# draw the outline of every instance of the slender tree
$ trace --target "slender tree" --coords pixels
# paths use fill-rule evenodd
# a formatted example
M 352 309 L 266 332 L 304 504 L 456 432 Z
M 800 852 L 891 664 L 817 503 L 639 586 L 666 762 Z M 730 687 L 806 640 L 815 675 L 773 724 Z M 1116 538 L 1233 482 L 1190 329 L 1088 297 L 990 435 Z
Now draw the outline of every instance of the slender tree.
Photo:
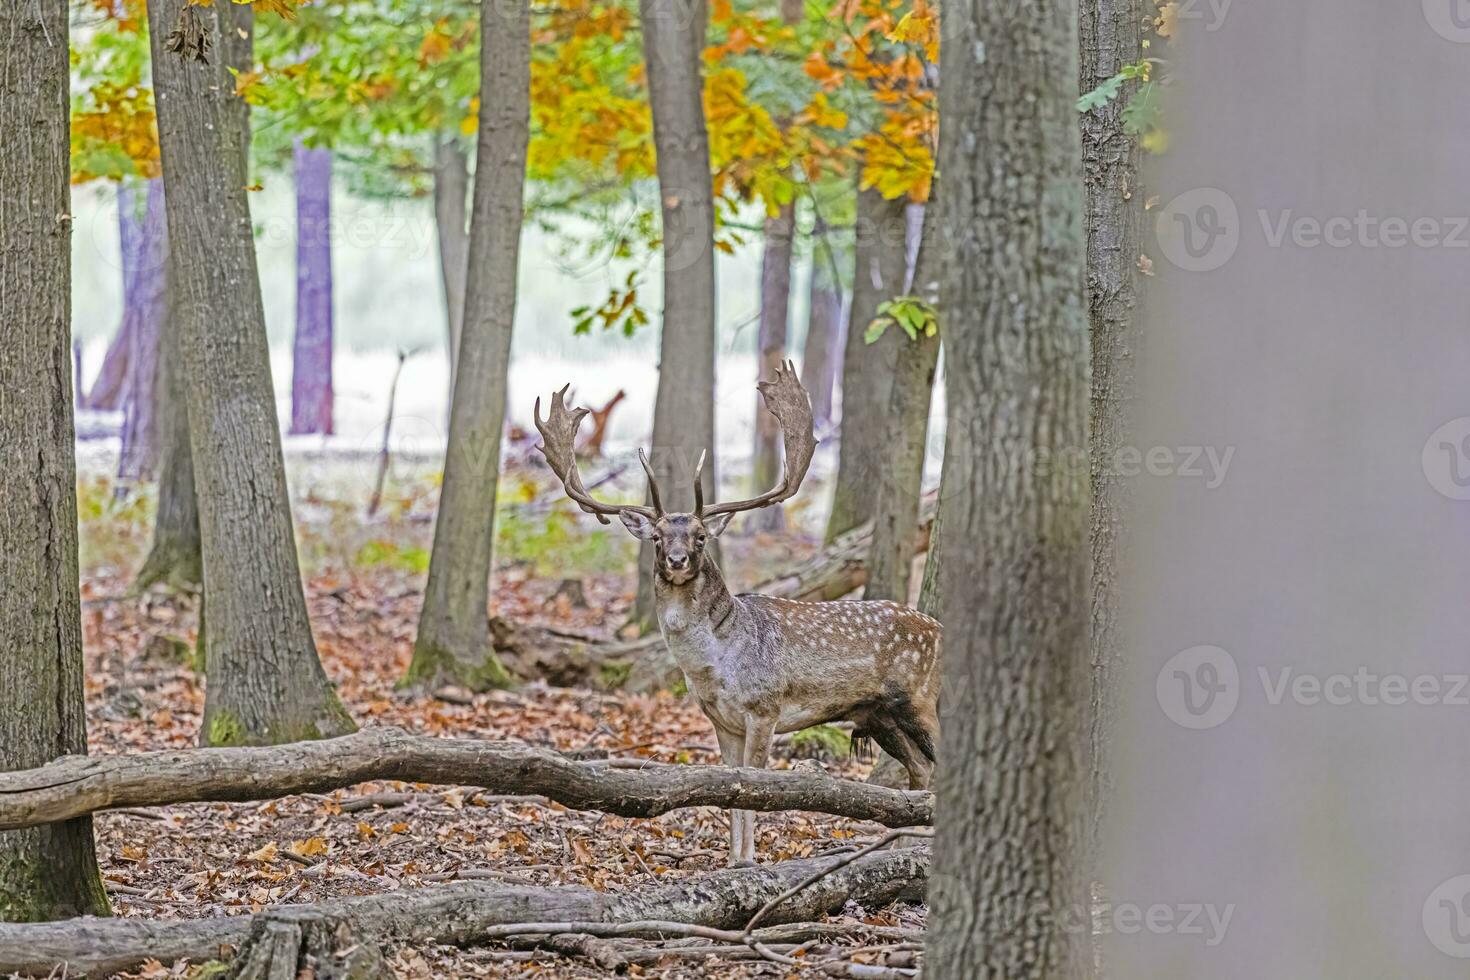
M 516 305 L 518 267 L 530 122 L 530 47 L 529 0 L 502 3 L 486 0 L 482 7 L 482 92 L 495 96 L 480 99 L 478 148 L 468 266 L 476 271 L 465 296 L 464 320 L 457 361 L 445 469 L 423 609 L 407 682 L 414 684 L 456 683 L 475 689 L 508 685 L 511 677 L 492 652 L 488 629 L 489 582 L 493 564 L 494 516 L 511 341 Z
M 764 222 L 764 248 L 762 261 L 760 312 L 757 345 L 758 379 L 771 379 L 786 356 L 795 224 L 794 208 L 787 204 Z M 756 494 L 775 485 L 780 476 L 782 461 L 781 433 L 779 424 L 761 399 L 757 397 L 752 473 Z M 747 529 L 775 532 L 785 529 L 785 511 L 777 505 L 746 516 Z
M 167 267 L 168 257 L 167 229 L 162 180 L 149 180 L 134 276 L 136 315 L 130 335 L 131 349 L 128 361 L 128 375 L 122 404 L 125 414 L 121 435 L 119 478 L 126 481 L 144 481 L 152 479 L 157 469 L 160 455 L 158 402 L 159 384 L 158 369 L 167 308 Z
M 154 178 L 146 182 L 141 202 L 133 187 L 125 183 L 119 185 L 117 196 L 121 275 L 123 290 L 122 316 L 91 388 L 82 400 L 83 407 L 107 411 L 123 408 L 129 396 L 133 354 L 138 346 L 139 330 L 157 329 L 157 319 L 161 314 L 164 269 L 160 257 L 166 245 L 166 224 L 151 219 L 156 207 L 161 209 L 161 199 L 155 201 L 155 194 L 161 191 L 161 182 Z
M 150 550 L 132 586 L 137 593 L 163 580 L 178 588 L 197 592 L 203 584 L 202 550 L 190 435 L 185 372 L 182 365 L 181 328 L 176 293 L 170 289 L 158 355 L 156 413 L 159 426 L 160 455 L 157 504 Z M 199 648 L 205 647 L 202 629 L 199 636 Z
M 0 350 L 0 629 L 0 770 L 28 769 L 63 755 L 86 753 L 75 484 L 74 429 L 69 343 L 71 210 L 69 192 L 68 4 L 61 0 L 0 5 L 0 127 L 9 144 L 0 157 L 0 320 L 6 327 Z M 91 820 L 86 818 L 0 834 L 0 921 L 30 921 L 109 912 L 95 857 Z
M 434 148 L 433 197 L 441 276 L 446 312 L 447 347 L 452 377 L 455 367 L 464 313 L 469 246 L 467 203 L 469 188 L 468 156 L 450 134 L 436 136 Z
M 940 532 L 949 540 L 941 555 L 939 608 L 945 627 L 945 712 L 937 787 L 935 866 L 944 876 L 931 884 L 931 930 L 926 975 L 943 980 L 991 977 L 1066 979 L 1087 975 L 1087 893 L 1084 864 L 1088 657 L 1089 492 L 1086 466 L 1089 352 L 1084 286 L 1083 184 L 1077 119 L 1077 6 L 1070 0 L 1039 0 L 1023 8 L 972 1 L 945 8 L 939 167 L 945 181 L 938 207 L 946 252 L 941 288 L 949 399 L 956 407 L 947 440 Z
M 1117 565 L 1120 533 L 1127 501 L 1127 484 L 1115 471 L 1113 460 L 1130 439 L 1128 400 L 1133 389 L 1134 362 L 1142 337 L 1134 319 L 1138 298 L 1140 239 L 1144 195 L 1139 188 L 1140 149 L 1137 140 L 1125 131 L 1123 111 L 1135 82 L 1128 82 L 1118 97 L 1081 115 L 1081 128 L 1087 211 L 1087 274 L 1092 347 L 1091 415 L 1092 547 L 1091 637 L 1093 682 L 1089 771 L 1093 804 L 1092 842 L 1097 843 L 1109 787 L 1105 754 L 1112 720 L 1111 686 L 1123 650 L 1119 633 Z M 1137 0 L 1080 0 L 1081 91 L 1090 92 L 1142 57 L 1143 12 Z
M 273 743 L 340 734 L 354 727 L 322 670 L 308 620 L 292 526 L 247 194 L 248 116 L 229 69 L 249 70 L 253 22 L 249 6 L 222 3 L 200 8 L 177 0 L 155 0 L 148 4 L 154 82 L 171 248 L 181 258 L 170 269 L 177 303 L 203 555 L 208 685 L 201 742 L 212 745 Z M 203 27 L 219 46 L 208 62 L 199 59 L 194 45 Z
M 298 141 L 294 151 L 297 208 L 296 321 L 293 349 L 292 406 L 291 434 L 332 434 L 334 430 L 332 252 L 330 210 L 332 155 L 328 148 L 309 147 Z
M 709 139 L 704 110 L 702 61 L 708 21 L 708 0 L 641 0 L 639 5 L 653 127 L 662 217 L 663 317 L 651 460 L 667 509 L 686 510 L 693 506 L 692 471 L 701 451 L 708 453 L 703 473 L 704 500 L 714 500 L 717 489 L 714 404 L 716 330 L 713 232 L 714 214 Z M 641 547 L 639 585 L 635 618 L 644 630 L 651 625 L 653 613 L 652 545 Z
M 883 424 L 882 450 L 884 457 L 876 492 L 873 536 L 869 553 L 864 599 L 887 599 L 909 603 L 915 538 L 918 527 L 930 408 L 940 348 L 939 334 L 917 329 L 910 338 L 896 321 L 885 328 L 898 334 L 898 354 Z M 937 206 L 933 197 L 925 209 L 922 234 L 910 294 L 932 310 L 937 301 L 939 251 Z
M 882 443 L 887 408 L 900 337 L 888 331 L 874 344 L 865 343 L 866 328 L 876 315 L 879 304 L 902 293 L 907 272 L 906 249 L 907 224 L 905 199 L 886 199 L 876 189 L 858 193 L 853 289 L 842 366 L 842 409 L 838 469 L 826 534 L 829 541 L 872 518 L 876 497 L 873 491 L 886 456 Z
M 819 220 L 812 234 L 812 261 L 808 295 L 808 323 L 803 345 L 801 381 L 810 394 L 815 424 L 820 432 L 832 422 L 833 399 L 837 366 L 840 362 L 843 303 L 841 283 L 834 273 L 833 255 L 822 225 Z

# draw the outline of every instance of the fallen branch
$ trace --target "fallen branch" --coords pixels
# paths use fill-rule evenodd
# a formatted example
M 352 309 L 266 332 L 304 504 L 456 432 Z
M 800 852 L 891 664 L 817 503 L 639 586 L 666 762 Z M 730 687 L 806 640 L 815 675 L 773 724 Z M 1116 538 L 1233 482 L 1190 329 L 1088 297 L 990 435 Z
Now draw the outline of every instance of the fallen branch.
M 827 813 L 899 827 L 932 824 L 933 794 L 894 790 L 813 773 L 650 763 L 632 771 L 597 762 L 578 762 L 545 750 L 510 742 L 414 736 L 395 728 L 374 728 L 333 739 L 265 747 L 158 751 L 107 757 L 68 756 L 37 769 L 0 773 L 0 831 L 66 820 L 105 809 L 196 802 L 254 801 L 335 790 L 370 781 L 386 780 L 449 785 L 470 784 L 496 794 L 538 795 L 573 809 L 596 810 L 627 817 L 654 817 L 682 807 L 711 806 L 762 811 L 797 810 Z
M 264 976 L 297 976 L 290 958 L 317 951 L 343 957 L 349 949 L 364 962 L 373 961 L 373 946 L 384 943 L 471 945 L 553 926 L 674 923 L 662 932 L 690 927 L 724 930 L 737 937 L 752 915 L 771 899 L 834 863 L 831 859 L 805 859 L 761 867 L 727 870 L 610 893 L 577 886 L 541 887 L 494 883 L 462 883 L 272 909 L 257 915 L 174 921 L 86 918 L 39 924 L 0 925 L 0 974 L 94 976 L 131 969 L 151 958 L 166 963 L 238 957 L 253 971 L 275 969 Z M 872 907 L 921 899 L 928 874 L 928 849 L 912 848 L 873 854 L 833 871 L 774 913 L 782 922 L 814 919 L 838 910 L 850 900 Z

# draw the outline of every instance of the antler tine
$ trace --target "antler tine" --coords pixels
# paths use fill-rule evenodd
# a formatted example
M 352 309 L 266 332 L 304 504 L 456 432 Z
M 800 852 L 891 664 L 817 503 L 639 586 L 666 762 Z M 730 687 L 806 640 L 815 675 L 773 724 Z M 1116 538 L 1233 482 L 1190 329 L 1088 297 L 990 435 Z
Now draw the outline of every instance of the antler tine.
M 777 419 L 783 434 L 784 456 L 783 475 L 779 485 L 760 496 L 746 500 L 715 504 L 704 509 L 701 515 L 706 516 L 757 509 L 784 501 L 795 495 L 809 468 L 817 443 L 814 433 L 814 421 L 808 394 L 800 381 L 793 363 L 787 359 L 778 367 L 772 380 L 760 382 L 758 386 L 767 407 Z
M 653 504 L 653 509 L 656 515 L 662 516 L 664 512 L 661 502 L 655 477 L 648 459 L 641 447 L 638 451 L 639 459 L 647 477 L 649 493 Z
M 632 505 L 610 505 L 597 500 L 585 489 L 577 469 L 574 447 L 576 433 L 582 419 L 591 412 L 585 408 L 569 410 L 565 406 L 565 395 L 569 385 L 553 394 L 547 417 L 543 422 L 540 410 L 540 398 L 536 399 L 534 414 L 535 424 L 543 439 L 542 444 L 536 447 L 544 456 L 552 470 L 561 481 L 568 496 L 586 512 L 594 515 L 603 524 L 610 523 L 608 517 L 626 511 L 636 512 L 654 520 L 658 515 L 649 508 Z
M 702 472 L 708 450 L 702 450 L 695 467 L 693 479 L 694 505 L 694 516 L 702 516 L 704 509 L 702 483 Z

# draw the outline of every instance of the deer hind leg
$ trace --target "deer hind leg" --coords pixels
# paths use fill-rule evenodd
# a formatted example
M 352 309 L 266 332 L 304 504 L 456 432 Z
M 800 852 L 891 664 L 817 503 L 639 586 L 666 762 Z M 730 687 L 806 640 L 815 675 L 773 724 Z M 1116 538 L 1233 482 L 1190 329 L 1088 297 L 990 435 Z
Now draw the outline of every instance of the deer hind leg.
M 766 767 L 777 721 L 776 717 L 749 716 L 746 727 L 743 764 L 748 767 L 762 769 Z M 748 810 L 743 830 L 741 863 L 755 864 L 755 813 Z
M 746 742 L 744 731 L 734 732 L 716 726 L 716 734 L 721 754 L 722 761 L 725 765 L 734 767 L 744 765 Z M 729 811 L 730 825 L 730 842 L 729 865 L 734 866 L 744 860 L 743 853 L 745 834 L 745 827 L 753 822 L 753 815 L 750 811 L 733 809 Z

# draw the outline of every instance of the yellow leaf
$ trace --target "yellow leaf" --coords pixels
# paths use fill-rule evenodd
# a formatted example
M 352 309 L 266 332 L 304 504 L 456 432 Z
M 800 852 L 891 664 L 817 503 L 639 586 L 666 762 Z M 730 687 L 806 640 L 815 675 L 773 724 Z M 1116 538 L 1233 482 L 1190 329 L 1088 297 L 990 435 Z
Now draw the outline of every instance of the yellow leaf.
M 270 842 L 257 850 L 247 855 L 247 859 L 261 862 L 267 862 L 275 859 L 278 853 L 278 845 L 274 842 Z
M 300 857 L 312 857 L 326 853 L 328 849 L 327 843 L 322 837 L 315 837 L 304 840 L 293 841 L 289 847 L 290 851 Z

